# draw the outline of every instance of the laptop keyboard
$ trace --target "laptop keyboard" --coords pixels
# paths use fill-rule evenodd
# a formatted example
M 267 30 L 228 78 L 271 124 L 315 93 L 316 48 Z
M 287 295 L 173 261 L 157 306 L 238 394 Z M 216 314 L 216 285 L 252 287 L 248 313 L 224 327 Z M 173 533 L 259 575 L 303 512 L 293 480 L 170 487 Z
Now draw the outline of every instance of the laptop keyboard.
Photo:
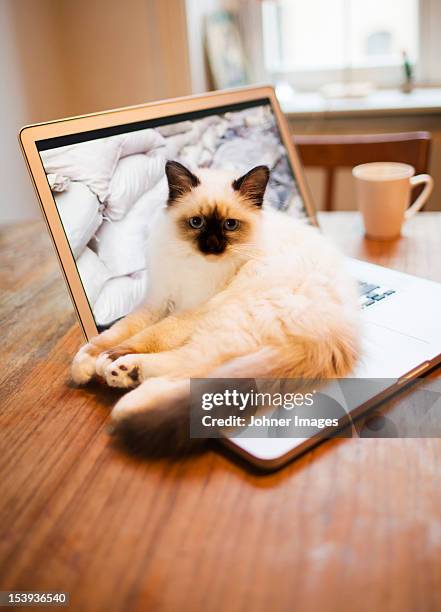
M 370 283 L 363 281 L 359 281 L 358 284 L 359 286 L 360 302 L 362 309 L 377 303 L 387 298 L 395 293 L 395 290 Z

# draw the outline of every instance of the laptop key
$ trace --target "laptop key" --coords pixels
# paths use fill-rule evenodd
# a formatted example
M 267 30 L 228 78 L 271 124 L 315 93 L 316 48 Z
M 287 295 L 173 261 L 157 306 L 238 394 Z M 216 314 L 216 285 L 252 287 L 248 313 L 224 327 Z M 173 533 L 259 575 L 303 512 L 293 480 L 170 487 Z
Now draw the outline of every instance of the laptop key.
M 362 308 L 369 306 L 378 302 L 395 293 L 396 291 L 383 286 L 377 285 L 364 281 L 359 281 L 360 304 Z
M 376 289 L 380 286 L 377 285 L 361 281 L 359 281 L 359 292 L 361 296 L 365 295 Z

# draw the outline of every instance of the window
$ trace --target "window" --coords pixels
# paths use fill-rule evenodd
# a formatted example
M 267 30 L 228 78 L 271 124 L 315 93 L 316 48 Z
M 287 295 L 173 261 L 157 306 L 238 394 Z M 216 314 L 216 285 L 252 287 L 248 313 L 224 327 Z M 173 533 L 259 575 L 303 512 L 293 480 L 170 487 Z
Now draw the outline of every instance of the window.
M 419 0 L 261 0 L 264 66 L 267 72 L 274 75 L 297 74 L 300 81 L 302 73 L 316 74 L 319 81 L 324 82 L 330 78 L 338 78 L 338 71 L 347 70 L 367 74 L 371 77 L 374 71 L 385 71 L 403 66 L 403 50 L 407 53 L 412 63 L 416 64 L 419 59 Z

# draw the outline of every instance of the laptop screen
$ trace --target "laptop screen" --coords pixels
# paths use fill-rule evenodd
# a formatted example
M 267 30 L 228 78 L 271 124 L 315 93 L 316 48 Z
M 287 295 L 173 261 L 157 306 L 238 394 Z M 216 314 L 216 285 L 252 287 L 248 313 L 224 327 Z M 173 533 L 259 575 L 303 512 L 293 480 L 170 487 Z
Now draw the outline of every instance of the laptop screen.
M 165 169 L 165 160 L 177 160 L 195 172 L 200 166 L 235 171 L 238 177 L 257 165 L 264 164 L 270 167 L 271 173 L 265 197 L 265 204 L 299 217 L 308 217 L 269 99 L 264 98 L 230 105 L 41 140 L 36 143 L 66 236 L 70 246 L 97 328 L 102 330 L 135 309 L 142 301 L 147 291 L 148 277 L 145 252 L 154 211 L 167 203 L 168 191 Z

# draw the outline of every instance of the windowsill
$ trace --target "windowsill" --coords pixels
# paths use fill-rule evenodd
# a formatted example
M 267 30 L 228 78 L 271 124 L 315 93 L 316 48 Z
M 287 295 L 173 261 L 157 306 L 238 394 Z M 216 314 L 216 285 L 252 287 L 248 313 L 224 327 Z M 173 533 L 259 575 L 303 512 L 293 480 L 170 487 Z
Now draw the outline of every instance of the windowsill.
M 384 116 L 400 114 L 435 114 L 441 112 L 441 88 L 416 88 L 413 92 L 406 94 L 397 89 L 381 89 L 374 91 L 365 98 L 327 99 L 318 93 L 307 93 L 303 92 L 293 93 L 292 98 L 281 101 L 281 108 L 287 116 L 292 118 L 309 117 L 313 115 L 328 115 L 333 117 L 344 116 L 367 116 L 380 115 Z

